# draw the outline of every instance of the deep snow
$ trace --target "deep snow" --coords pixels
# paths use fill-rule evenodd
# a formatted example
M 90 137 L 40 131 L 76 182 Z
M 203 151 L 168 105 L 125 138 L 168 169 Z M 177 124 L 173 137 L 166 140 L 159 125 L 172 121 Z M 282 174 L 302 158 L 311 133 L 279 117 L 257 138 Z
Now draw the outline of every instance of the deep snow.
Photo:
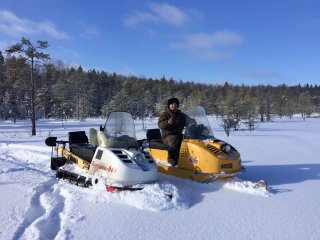
M 64 181 L 55 179 L 54 172 L 49 169 L 51 148 L 45 146 L 44 140 L 50 134 L 66 140 L 68 131 L 96 128 L 105 121 L 101 119 L 89 119 L 84 122 L 43 120 L 37 121 L 37 136 L 30 136 L 31 126 L 29 121 L 19 121 L 15 124 L 9 121 L 0 121 L 0 239 L 161 239 L 246 239 L 320 239 L 320 210 L 319 206 L 320 168 L 320 118 L 310 118 L 305 121 L 298 117 L 291 119 L 276 119 L 272 122 L 259 124 L 258 129 L 252 132 L 246 131 L 232 132 L 228 139 L 214 117 L 209 118 L 216 138 L 224 139 L 238 149 L 247 171 L 237 179 L 206 184 L 201 184 L 160 174 L 158 183 L 149 186 L 137 192 L 108 193 L 102 190 L 81 188 Z M 259 179 L 265 179 L 270 185 L 269 190 L 251 188 L 252 184 Z M 141 121 L 135 121 L 138 138 L 144 138 Z M 147 128 L 155 128 L 157 119 L 144 121 Z M 175 193 L 172 200 L 165 195 L 167 191 Z

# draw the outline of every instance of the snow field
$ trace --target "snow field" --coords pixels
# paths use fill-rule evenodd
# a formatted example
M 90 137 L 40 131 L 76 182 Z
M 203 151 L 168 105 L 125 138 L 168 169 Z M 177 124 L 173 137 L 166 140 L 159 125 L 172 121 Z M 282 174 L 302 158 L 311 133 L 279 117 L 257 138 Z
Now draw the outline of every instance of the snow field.
M 0 210 L 0 239 L 148 239 L 236 239 L 318 239 L 320 235 L 320 211 L 318 205 L 318 194 L 320 175 L 320 158 L 318 153 L 320 136 L 320 118 L 312 118 L 305 121 L 297 117 L 293 119 L 278 119 L 269 123 L 259 123 L 259 128 L 253 132 L 244 131 L 232 132 L 228 139 L 214 117 L 210 121 L 216 137 L 227 141 L 239 150 L 246 170 L 238 179 L 203 184 L 160 174 L 158 183 L 147 185 L 142 191 L 113 193 L 108 193 L 100 189 L 85 189 L 70 184 L 66 181 L 56 179 L 50 168 L 50 158 L 51 148 L 44 146 L 44 139 L 50 135 L 66 140 L 68 131 L 87 130 L 91 127 L 98 128 L 104 121 L 100 119 L 90 119 L 85 122 L 40 120 L 37 124 L 38 136 L 30 137 L 30 123 L 23 121 L 14 124 L 10 122 L 0 122 Z M 252 187 L 253 183 L 261 179 L 266 180 L 270 186 L 268 190 Z M 145 137 L 141 121 L 136 121 L 137 136 L 141 139 Z M 144 122 L 148 128 L 156 127 L 156 118 Z

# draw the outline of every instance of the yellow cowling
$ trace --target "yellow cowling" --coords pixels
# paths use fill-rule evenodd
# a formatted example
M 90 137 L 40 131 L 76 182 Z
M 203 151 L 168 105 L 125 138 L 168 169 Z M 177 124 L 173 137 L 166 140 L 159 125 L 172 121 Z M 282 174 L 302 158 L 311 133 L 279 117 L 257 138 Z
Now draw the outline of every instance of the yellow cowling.
M 223 147 L 226 143 L 219 140 L 206 140 L 208 141 L 185 139 L 182 142 L 178 162 L 178 168 L 167 167 L 163 162 L 167 162 L 168 151 L 149 148 L 148 151 L 153 158 L 158 162 L 158 170 L 166 174 L 184 178 L 190 178 L 196 181 L 200 182 L 209 181 L 214 175 L 214 178 L 228 177 L 238 174 L 241 169 L 241 162 L 240 155 L 237 150 L 231 147 L 230 153 L 223 152 Z

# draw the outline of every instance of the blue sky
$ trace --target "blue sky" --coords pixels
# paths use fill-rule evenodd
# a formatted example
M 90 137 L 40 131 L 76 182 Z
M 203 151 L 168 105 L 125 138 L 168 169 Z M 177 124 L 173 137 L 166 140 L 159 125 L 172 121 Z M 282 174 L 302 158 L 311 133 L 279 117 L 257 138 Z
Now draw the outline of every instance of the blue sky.
M 225 83 L 253 85 L 264 84 L 278 85 L 284 83 L 288 85 L 304 84 L 308 83 L 320 85 L 320 1 L 316 0 L 191 0 L 155 1 L 133 0 L 15 0 L 0 0 L 0 49 L 3 53 L 8 46 L 19 41 L 23 36 L 33 41 L 40 40 L 47 40 L 50 46 L 47 50 L 53 60 L 61 60 L 72 65 L 81 65 L 85 70 L 93 69 L 158 79 L 163 76 L 177 80 L 198 82 L 210 84 Z

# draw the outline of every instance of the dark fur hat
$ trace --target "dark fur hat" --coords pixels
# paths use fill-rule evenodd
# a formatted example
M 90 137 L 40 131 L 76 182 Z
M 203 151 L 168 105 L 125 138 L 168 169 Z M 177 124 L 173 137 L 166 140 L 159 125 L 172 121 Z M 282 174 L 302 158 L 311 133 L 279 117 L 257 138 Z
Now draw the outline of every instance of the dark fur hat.
M 176 98 L 170 98 L 167 103 L 167 107 L 169 108 L 169 105 L 173 103 L 176 103 L 178 108 L 179 106 L 179 100 Z

